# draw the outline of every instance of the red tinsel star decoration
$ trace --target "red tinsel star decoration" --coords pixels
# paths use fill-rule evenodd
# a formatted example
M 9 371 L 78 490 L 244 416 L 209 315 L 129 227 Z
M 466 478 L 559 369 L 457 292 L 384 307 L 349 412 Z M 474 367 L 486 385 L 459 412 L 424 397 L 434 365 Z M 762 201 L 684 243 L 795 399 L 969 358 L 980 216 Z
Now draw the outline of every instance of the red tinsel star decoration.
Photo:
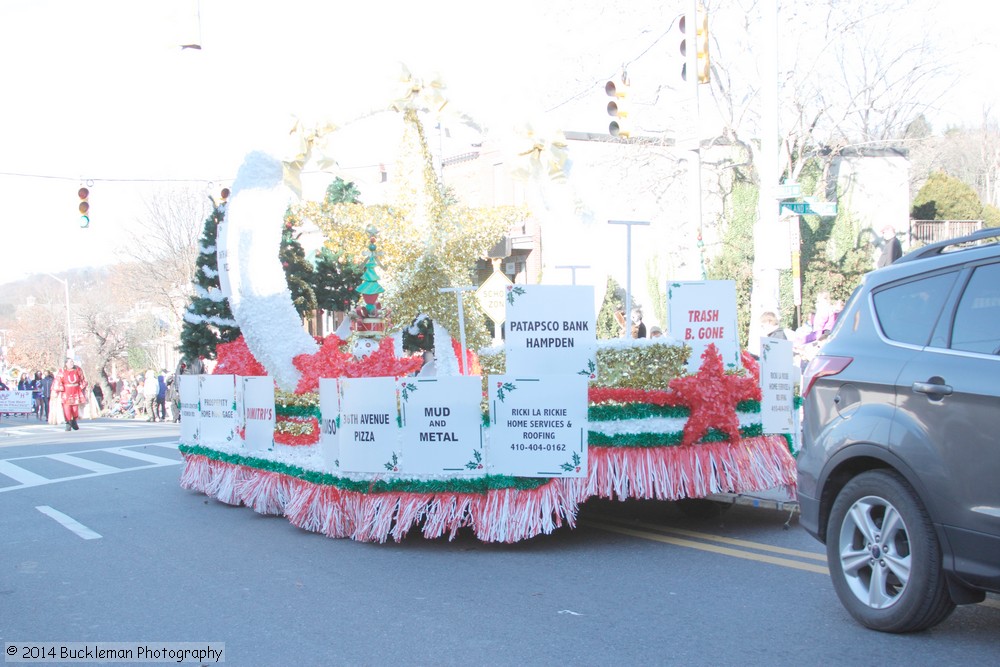
M 357 359 L 348 351 L 343 350 L 344 341 L 334 334 L 325 338 L 318 352 L 312 355 L 304 354 L 293 357 L 293 364 L 302 374 L 296 388 L 296 393 L 300 394 L 318 390 L 320 378 L 357 377 L 400 377 L 416 372 L 421 368 L 423 361 L 421 357 L 409 358 L 396 358 L 393 339 L 389 337 L 383 338 L 375 351 L 363 358 Z
M 743 378 L 742 390 L 737 400 L 762 400 L 762 396 L 760 384 L 760 368 L 758 362 L 749 352 L 745 350 L 741 352 L 741 359 L 743 367 L 747 370 L 748 376 Z
M 252 376 L 266 376 L 267 372 L 263 365 L 252 355 L 242 335 L 230 343 L 219 343 L 216 348 L 217 362 L 213 374 L 229 374 L 247 377 Z
M 698 442 L 712 429 L 726 433 L 731 441 L 740 440 L 739 421 L 735 408 L 738 402 L 750 397 L 750 383 L 756 384 L 752 377 L 726 374 L 721 356 L 714 344 L 710 344 L 702 355 L 702 364 L 697 374 L 673 379 L 668 386 L 676 397 L 676 404 L 688 407 L 690 414 L 683 431 L 682 445 L 692 445 Z

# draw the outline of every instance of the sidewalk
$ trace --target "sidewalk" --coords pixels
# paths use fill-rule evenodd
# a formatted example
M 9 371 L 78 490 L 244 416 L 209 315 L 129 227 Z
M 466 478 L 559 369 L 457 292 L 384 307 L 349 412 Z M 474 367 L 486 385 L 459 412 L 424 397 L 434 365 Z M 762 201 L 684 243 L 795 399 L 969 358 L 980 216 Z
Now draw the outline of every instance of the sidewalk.
M 0 437 L 19 434 L 23 434 L 25 430 L 46 429 L 64 429 L 64 424 L 54 425 L 50 424 L 46 421 L 39 421 L 34 414 L 11 413 L 10 415 L 3 413 L 0 417 Z M 82 427 L 88 424 L 141 423 L 146 424 L 146 418 L 126 419 L 103 417 L 95 418 L 82 418 L 78 421 Z M 177 425 L 170 422 L 158 422 L 156 424 L 170 423 L 172 425 Z

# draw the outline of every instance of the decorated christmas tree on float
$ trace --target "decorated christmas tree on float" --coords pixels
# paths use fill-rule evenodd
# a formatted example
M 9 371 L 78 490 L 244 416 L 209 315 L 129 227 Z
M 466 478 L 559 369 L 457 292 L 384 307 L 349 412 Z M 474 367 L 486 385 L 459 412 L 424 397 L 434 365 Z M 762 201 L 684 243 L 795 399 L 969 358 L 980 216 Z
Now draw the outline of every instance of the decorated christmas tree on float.
M 218 225 L 223 221 L 229 189 L 222 189 L 222 204 L 213 204 L 213 209 L 205 222 L 200 242 L 193 283 L 193 295 L 184 315 L 179 349 L 182 358 L 189 364 L 199 359 L 215 359 L 218 344 L 232 342 L 240 335 L 240 331 L 220 288 L 217 255 L 217 243 Z

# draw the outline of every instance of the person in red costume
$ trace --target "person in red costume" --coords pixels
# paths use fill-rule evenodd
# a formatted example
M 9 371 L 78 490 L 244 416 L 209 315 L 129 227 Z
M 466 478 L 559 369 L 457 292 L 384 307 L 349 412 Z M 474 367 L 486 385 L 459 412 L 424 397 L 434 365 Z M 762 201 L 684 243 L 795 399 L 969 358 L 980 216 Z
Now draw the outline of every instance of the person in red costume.
M 54 386 L 54 391 L 58 391 L 61 395 L 62 406 L 66 422 L 65 430 L 78 430 L 79 406 L 86 402 L 87 383 L 82 370 L 77 366 L 72 358 L 67 358 L 65 368 L 58 374 Z

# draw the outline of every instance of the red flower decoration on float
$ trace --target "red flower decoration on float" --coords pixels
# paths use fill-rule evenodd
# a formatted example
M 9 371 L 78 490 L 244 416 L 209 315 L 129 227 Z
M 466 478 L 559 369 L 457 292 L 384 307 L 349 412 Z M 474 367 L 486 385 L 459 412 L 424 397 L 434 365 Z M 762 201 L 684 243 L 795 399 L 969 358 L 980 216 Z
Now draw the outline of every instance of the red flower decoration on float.
M 713 428 L 727 434 L 732 441 L 740 440 L 739 421 L 735 408 L 747 390 L 747 377 L 726 374 L 721 356 L 714 344 L 710 344 L 702 355 L 702 364 L 697 374 L 673 379 L 668 385 L 676 397 L 676 404 L 687 406 L 691 412 L 683 430 L 682 445 L 694 445 Z
M 300 394 L 318 390 L 319 378 L 397 377 L 401 377 L 419 371 L 423 362 L 422 358 L 396 358 L 393 339 L 388 337 L 382 339 L 377 349 L 366 357 L 357 360 L 349 351 L 342 349 L 344 341 L 334 334 L 324 339 L 319 351 L 312 355 L 304 354 L 293 357 L 293 364 L 302 373 L 296 388 L 296 393 Z
M 263 365 L 254 357 L 247 346 L 242 335 L 230 343 L 219 343 L 216 348 L 217 362 L 213 374 L 229 374 L 247 377 L 252 376 L 266 376 L 267 372 Z

